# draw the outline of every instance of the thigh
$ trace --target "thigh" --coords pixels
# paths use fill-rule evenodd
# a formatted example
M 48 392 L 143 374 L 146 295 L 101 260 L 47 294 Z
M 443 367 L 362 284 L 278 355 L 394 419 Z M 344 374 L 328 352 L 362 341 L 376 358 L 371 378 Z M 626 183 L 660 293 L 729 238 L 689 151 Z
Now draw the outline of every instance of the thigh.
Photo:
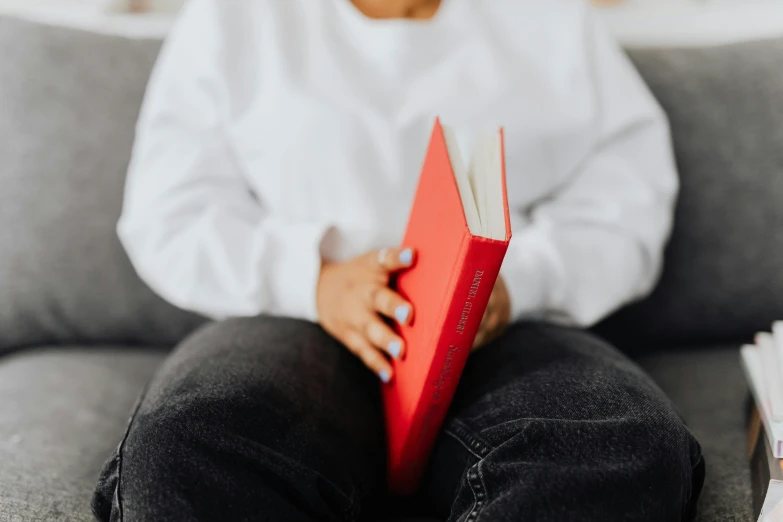
M 691 505 L 690 498 L 698 494 L 700 450 L 667 397 L 639 367 L 601 340 L 584 331 L 542 324 L 515 324 L 500 339 L 470 357 L 432 460 L 424 487 L 442 515 L 456 520 L 463 516 L 485 520 L 505 520 L 500 515 L 539 520 L 681 520 Z
M 383 436 L 377 379 L 317 325 L 290 319 L 262 317 L 209 324 L 182 343 L 168 358 L 150 384 L 129 427 L 128 433 L 120 449 L 122 460 L 114 474 L 124 473 L 120 483 L 127 511 L 138 510 L 126 520 L 142 520 L 153 515 L 162 520 L 209 520 L 217 514 L 231 520 L 322 520 L 346 520 L 354 517 L 364 498 L 381 485 L 383 469 Z

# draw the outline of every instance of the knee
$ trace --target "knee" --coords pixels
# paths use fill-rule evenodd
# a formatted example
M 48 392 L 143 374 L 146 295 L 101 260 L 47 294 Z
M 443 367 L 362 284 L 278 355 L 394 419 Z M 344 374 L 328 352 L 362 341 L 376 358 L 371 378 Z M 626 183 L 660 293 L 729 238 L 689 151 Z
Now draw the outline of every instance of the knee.
M 618 446 L 628 448 L 620 454 L 625 455 L 626 480 L 636 485 L 641 502 L 649 502 L 652 510 L 656 505 L 668 507 L 671 511 L 673 520 L 676 513 L 691 510 L 701 490 L 704 478 L 704 465 L 699 443 L 676 414 L 670 411 L 657 411 L 643 415 L 626 423 L 618 437 Z
M 182 483 L 189 475 L 205 464 L 201 461 L 219 440 L 216 430 L 220 428 L 225 420 L 216 405 L 202 404 L 196 399 L 191 400 L 186 397 L 179 397 L 162 405 L 143 405 L 132 420 L 126 435 L 119 448 L 120 470 L 122 474 L 122 485 L 128 496 L 155 495 L 155 491 L 163 491 L 166 484 Z
M 180 348 L 197 347 L 198 351 L 219 352 L 258 352 L 262 349 L 265 356 L 272 356 L 288 352 L 300 345 L 308 346 L 322 344 L 329 338 L 320 326 L 311 322 L 282 317 L 259 316 L 255 317 L 234 318 L 210 323 L 199 329 L 181 343 Z
M 125 519 L 140 520 L 158 518 L 157 511 L 168 504 L 169 486 L 188 483 L 188 474 L 192 473 L 194 466 L 198 466 L 197 456 L 190 448 L 201 447 L 191 443 L 198 432 L 194 428 L 198 423 L 193 412 L 184 409 L 171 412 L 162 411 L 138 412 L 132 417 L 127 431 L 111 458 L 105 463 L 92 497 L 92 510 L 99 521 L 106 522 Z
M 262 485 L 258 483 L 259 470 L 242 460 L 247 452 L 242 445 L 246 439 L 231 426 L 234 413 L 223 408 L 224 404 L 210 401 L 191 400 L 186 396 L 180 396 L 177 400 L 164 406 L 143 404 L 132 420 L 126 434 L 113 458 L 106 465 L 93 495 L 93 511 L 100 520 L 181 520 L 185 518 L 248 520 L 254 519 L 245 511 L 252 510 L 252 502 L 239 501 L 232 507 L 226 502 L 228 490 L 237 494 L 232 498 L 240 499 L 239 492 L 248 493 L 251 484 L 256 486 L 252 493 L 258 497 Z
M 323 419 L 314 409 L 330 384 L 320 376 L 324 357 L 319 357 L 319 351 L 325 351 L 331 346 L 324 342 L 325 333 L 316 325 L 291 319 L 259 317 L 222 321 L 205 326 L 183 342 L 169 358 L 150 385 L 140 406 L 131 423 L 121 449 L 123 474 L 142 484 L 162 483 L 197 474 L 201 466 L 215 467 L 206 461 L 223 452 L 243 452 L 242 444 L 251 441 L 258 451 L 284 454 L 290 451 L 281 432 L 292 438 L 291 427 L 301 423 L 299 417 Z
M 594 467 L 600 479 L 592 484 L 606 490 L 607 495 L 623 490 L 623 499 L 617 501 L 617 509 L 627 512 L 644 513 L 638 520 L 686 520 L 700 492 L 703 481 L 703 469 L 698 468 L 701 458 L 701 450 L 696 440 L 673 409 L 669 408 L 667 403 L 656 401 L 645 405 L 632 415 L 598 422 L 593 438 L 584 447 L 585 457 Z
M 685 520 L 693 510 L 703 482 L 703 467 L 699 445 L 674 412 L 657 409 L 632 417 L 620 417 L 591 420 L 572 420 L 537 418 L 519 419 L 483 433 L 495 439 L 486 445 L 491 449 L 480 462 L 480 469 L 487 480 L 498 480 L 519 498 L 519 504 L 528 506 L 558 505 L 575 513 L 588 508 L 601 515 L 603 520 L 627 519 L 630 513 L 637 521 Z M 540 497 L 542 489 L 549 491 L 548 496 Z

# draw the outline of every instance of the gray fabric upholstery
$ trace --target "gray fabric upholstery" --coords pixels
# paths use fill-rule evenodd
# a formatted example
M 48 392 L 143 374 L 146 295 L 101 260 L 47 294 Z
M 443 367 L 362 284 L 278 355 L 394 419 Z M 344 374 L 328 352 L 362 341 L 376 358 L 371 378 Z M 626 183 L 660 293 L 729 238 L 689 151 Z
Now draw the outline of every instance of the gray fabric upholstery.
M 701 443 L 706 462 L 706 479 L 699 506 L 698 522 L 715 522 L 720 521 L 743 522 L 751 520 L 750 470 L 746 454 L 747 444 L 746 440 L 744 406 L 748 396 L 747 388 L 739 363 L 739 351 L 736 345 L 712 347 L 689 347 L 681 351 L 648 355 L 640 360 L 641 364 L 675 403 L 694 434 Z
M 166 352 L 152 349 L 133 350 L 119 346 L 106 346 L 94 348 L 74 347 L 41 348 L 34 351 L 0 358 L 0 522 L 86 522 L 91 520 L 90 497 L 104 461 L 120 441 L 134 402 Z
M 780 317 L 783 302 L 783 156 L 783 39 L 701 49 L 634 50 L 630 54 L 670 119 L 682 186 L 673 236 L 666 255 L 664 274 L 652 297 L 620 313 L 606 329 L 607 336 L 640 342 L 676 341 L 681 343 L 747 338 Z
M 132 144 L 134 126 L 148 76 L 160 44 L 154 41 L 134 41 L 0 17 L 0 140 L 0 351 L 21 345 L 58 342 L 112 342 L 135 341 L 166 344 L 177 341 L 200 321 L 196 316 L 176 310 L 155 296 L 137 277 L 117 239 L 114 228 L 120 212 L 125 174 Z

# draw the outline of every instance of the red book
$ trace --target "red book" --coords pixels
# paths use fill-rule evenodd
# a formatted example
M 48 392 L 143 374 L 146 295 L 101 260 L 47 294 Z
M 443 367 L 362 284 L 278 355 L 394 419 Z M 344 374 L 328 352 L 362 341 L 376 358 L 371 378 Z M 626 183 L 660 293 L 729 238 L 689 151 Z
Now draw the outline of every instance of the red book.
M 477 138 L 470 167 L 463 164 L 454 132 L 436 121 L 422 170 L 403 245 L 415 248 L 417 255 L 415 267 L 399 275 L 396 286 L 401 295 L 414 305 L 413 322 L 398 329 L 406 342 L 406 357 L 401 361 L 393 361 L 394 379 L 382 388 L 386 420 L 389 488 L 392 493 L 409 494 L 416 489 L 460 378 L 497 277 L 511 236 L 506 190 L 502 131 Z

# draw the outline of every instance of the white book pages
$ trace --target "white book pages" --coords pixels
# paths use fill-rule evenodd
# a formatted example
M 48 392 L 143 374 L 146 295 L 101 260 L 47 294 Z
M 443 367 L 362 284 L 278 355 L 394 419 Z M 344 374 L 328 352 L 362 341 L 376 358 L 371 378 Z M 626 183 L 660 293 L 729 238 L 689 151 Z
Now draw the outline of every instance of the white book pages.
M 479 215 L 482 225 L 481 235 L 485 237 L 490 237 L 489 232 L 489 226 L 487 192 L 485 172 L 482 168 L 486 161 L 486 150 L 482 145 L 484 141 L 483 136 L 477 136 L 474 146 L 470 164 L 468 171 L 471 184 L 475 198 Z
M 505 217 L 505 203 L 503 191 L 503 162 L 500 132 L 479 134 L 473 139 L 473 148 L 469 165 L 465 164 L 459 137 L 455 129 L 441 124 L 450 161 L 462 203 L 468 227 L 472 234 L 493 239 L 504 240 L 507 236 Z
M 481 219 L 486 219 L 486 236 L 493 239 L 502 240 L 506 238 L 506 230 L 505 215 L 503 203 L 503 174 L 501 136 L 496 132 L 481 135 L 476 144 L 473 155 L 481 161 L 474 162 L 475 176 L 483 181 L 483 195 L 485 207 L 485 212 Z
M 778 370 L 778 357 L 776 343 L 772 334 L 764 332 L 756 334 L 756 344 L 759 348 L 762 362 L 762 368 L 764 379 L 764 384 L 769 400 L 772 418 L 777 421 L 783 421 L 783 388 Z
M 783 321 L 776 321 L 772 327 L 772 335 L 774 340 L 777 358 L 777 373 L 780 378 L 783 379 Z
M 759 518 L 757 522 L 783 522 L 783 482 L 776 480 L 770 480 L 770 482 Z
M 451 166 L 453 171 L 460 196 L 468 228 L 472 233 L 481 235 L 482 225 L 477 207 L 477 204 L 469 175 L 469 171 L 466 167 L 457 135 L 453 129 L 442 125 L 442 128 Z
M 783 422 L 778 422 L 773 419 L 768 397 L 766 395 L 763 373 L 763 365 L 759 348 L 753 345 L 744 345 L 740 351 L 740 360 L 753 397 L 757 406 L 775 458 L 783 458 Z

